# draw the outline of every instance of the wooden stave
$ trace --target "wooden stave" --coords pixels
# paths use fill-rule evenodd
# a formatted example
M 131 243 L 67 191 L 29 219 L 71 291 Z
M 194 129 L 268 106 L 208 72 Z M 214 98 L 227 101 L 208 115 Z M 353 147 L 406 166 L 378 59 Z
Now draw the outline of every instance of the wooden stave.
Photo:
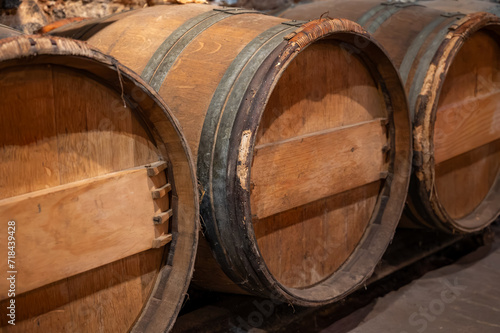
M 211 288 L 219 291 L 242 292 L 248 292 L 262 296 L 277 298 L 281 300 L 307 306 L 325 304 L 342 297 L 354 288 L 362 284 L 368 274 L 369 276 L 382 254 L 392 235 L 395 225 L 384 225 L 384 230 L 377 235 L 370 234 L 368 238 L 379 238 L 377 247 L 378 249 L 377 253 L 371 257 L 369 264 L 354 264 L 356 260 L 349 260 L 358 270 L 364 265 L 366 268 L 362 277 L 356 275 L 356 283 L 345 290 L 325 291 L 324 284 L 321 292 L 313 292 L 308 294 L 316 294 L 316 299 L 312 299 L 307 293 L 299 290 L 292 290 L 282 285 L 273 278 L 266 268 L 265 264 L 257 264 L 256 261 L 262 261 L 259 251 L 256 248 L 254 234 L 250 224 L 250 228 L 245 230 L 240 230 L 243 243 L 238 243 L 237 241 L 227 242 L 229 247 L 221 246 L 222 238 L 218 234 L 222 231 L 231 234 L 228 230 L 237 230 L 242 226 L 235 221 L 242 221 L 251 216 L 249 212 L 249 207 L 229 208 L 229 211 L 236 211 L 237 214 L 246 209 L 246 216 L 242 216 L 236 219 L 227 219 L 222 224 L 219 219 L 215 219 L 216 222 L 206 223 L 212 218 L 213 214 L 211 211 L 212 202 L 206 201 L 207 196 L 202 196 L 205 200 L 202 200 L 202 215 L 203 219 L 202 223 L 206 225 L 204 233 L 211 246 L 212 252 L 221 266 L 224 273 L 214 273 L 219 274 L 219 278 L 224 275 L 231 277 L 236 284 L 229 286 L 224 284 L 232 280 L 225 279 L 226 282 L 218 283 L 223 287 Z M 392 93 L 387 92 L 394 100 L 394 104 L 398 110 L 398 121 L 402 128 L 406 127 L 403 123 L 410 123 L 405 112 L 400 111 L 406 108 L 406 102 L 397 75 L 392 69 L 392 64 L 383 51 L 381 51 L 377 43 L 366 34 L 354 28 L 352 32 L 346 29 L 345 34 L 352 34 L 351 39 L 347 38 L 345 39 L 352 44 L 353 35 L 368 42 L 376 57 L 381 57 L 384 69 L 384 78 L 392 78 L 386 81 L 393 81 L 388 84 L 394 88 Z M 104 20 L 96 20 L 90 24 L 80 23 L 72 24 L 52 32 L 53 34 L 88 40 L 92 43 L 92 30 L 96 30 L 100 31 L 99 24 L 105 25 L 108 21 Z M 405 138 L 404 132 L 410 129 L 404 129 L 397 134 L 402 137 L 398 142 L 398 148 L 402 156 L 398 157 L 397 180 L 393 183 L 398 185 L 393 187 L 403 188 L 407 186 L 408 181 L 403 174 L 405 174 L 405 169 L 409 168 L 409 158 L 410 152 L 406 150 L 405 145 L 409 143 L 410 138 Z M 244 202 L 248 205 L 249 201 L 248 196 L 248 191 L 239 191 L 236 189 L 232 195 L 220 196 L 221 200 L 230 200 L 234 202 L 234 198 L 241 198 L 240 202 Z M 391 206 L 390 213 L 385 214 L 381 212 L 377 215 L 376 219 L 380 220 L 384 216 L 390 215 L 388 220 L 393 220 L 395 216 L 399 216 L 397 205 L 391 200 Z M 242 129 L 229 128 L 230 138 L 226 143 L 230 142 L 238 142 L 238 136 L 241 137 Z M 303 22 L 291 22 L 286 24 L 292 27 L 285 31 L 298 33 Z M 194 282 L 205 287 L 214 281 L 210 278 L 196 278 L 196 273 Z M 198 168 L 199 178 L 201 182 L 208 167 L 198 160 Z M 243 254 L 234 249 L 234 244 L 245 244 L 245 251 L 244 258 L 240 258 Z M 229 181 L 227 187 L 231 186 L 237 182 L 237 178 L 232 169 L 230 177 L 234 181 Z M 237 268 L 243 269 L 244 279 L 241 274 L 238 276 L 234 273 Z M 398 193 L 400 199 L 406 197 L 406 192 L 402 191 L 393 191 Z M 236 257 L 245 261 L 238 265 L 232 263 Z M 272 54 L 277 56 L 281 49 L 275 48 Z M 225 169 L 229 163 L 236 164 L 229 159 L 229 162 L 222 162 Z M 226 185 L 223 180 L 220 184 L 219 189 L 224 189 Z M 259 272 L 251 276 L 251 281 L 247 278 L 250 272 Z M 204 156 L 200 145 L 198 156 Z M 281 42 L 278 46 L 283 47 L 287 43 Z M 209 258 L 209 256 L 205 256 L 204 260 L 214 261 Z M 339 19 L 339 26 L 345 22 Z M 350 274 L 344 272 L 344 279 Z M 239 121 L 239 126 L 243 125 L 244 121 Z M 228 247 L 232 250 L 232 254 L 228 255 L 229 250 Z M 245 10 L 241 10 L 241 14 L 246 14 Z M 231 148 L 238 146 L 237 144 L 232 144 Z M 232 151 L 234 161 L 235 150 Z M 293 58 L 291 54 L 287 54 L 288 57 Z M 254 122 L 254 128 L 259 124 Z M 223 205 L 213 205 L 217 208 Z M 293 52 L 288 50 L 281 53 Z M 249 14 L 256 14 L 250 10 Z M 301 46 L 308 46 L 306 42 Z M 126 16 L 134 14 L 129 12 Z M 119 20 L 121 17 L 113 16 Z M 338 31 L 340 36 L 343 31 Z M 302 295 L 297 298 L 297 293 Z M 206 243 L 200 239 L 200 243 Z M 323 293 L 323 297 L 317 295 Z M 338 38 L 342 41 L 342 36 Z M 251 163 L 251 153 L 249 157 Z M 199 147 L 193 147 L 194 150 Z M 370 256 L 364 256 L 365 259 Z M 202 270 L 197 268 L 198 271 Z
M 198 200 L 195 174 L 191 155 L 177 121 L 152 90 L 133 72 L 119 63 L 114 59 L 80 42 L 58 37 L 28 36 L 13 32 L 10 37 L 0 41 L 0 69 L 20 66 L 44 64 L 68 66 L 101 80 L 104 85 L 123 92 L 123 97 L 132 106 L 144 113 L 142 115 L 149 124 L 162 124 L 165 130 L 161 133 L 153 129 L 153 136 L 162 144 L 160 148 L 169 165 L 169 173 L 173 189 L 172 203 L 175 214 L 173 222 L 173 238 L 166 258 L 166 246 L 151 292 L 139 316 L 129 330 L 133 332 L 156 331 L 170 331 L 181 308 L 193 273 L 199 233 Z M 179 180 L 177 185 L 184 185 L 182 189 L 175 190 L 175 179 Z M 178 212 L 186 215 L 179 218 Z M 178 281 L 185 281 L 182 286 Z M 10 32 L 11 28 L 4 30 Z
M 426 106 L 426 100 L 433 92 L 429 92 L 423 97 L 420 90 L 426 77 L 414 78 L 417 70 L 416 60 L 425 59 L 424 70 L 439 64 L 438 53 L 446 46 L 448 39 L 455 38 L 456 49 L 448 55 L 450 59 L 446 59 L 449 66 L 468 37 L 480 29 L 497 30 L 499 22 L 494 14 L 498 15 L 499 5 L 494 3 L 475 1 L 472 5 L 468 2 L 460 5 L 464 12 L 457 12 L 455 6 L 447 7 L 448 2 L 444 1 L 418 2 L 401 4 L 395 3 L 386 3 L 379 6 L 398 7 L 402 11 L 420 10 L 425 13 L 424 18 L 434 18 L 420 29 L 428 34 L 418 49 L 404 48 L 405 60 L 388 51 L 396 63 L 405 62 L 406 58 L 415 59 L 400 70 L 410 101 L 410 109 L 414 118 L 414 154 L 412 179 L 410 185 L 409 199 L 405 213 L 413 223 L 425 228 L 436 228 L 449 233 L 470 233 L 478 231 L 486 227 L 494 221 L 500 213 L 500 208 L 494 205 L 500 198 L 499 176 L 491 186 L 490 191 L 479 206 L 465 217 L 457 219 L 451 217 L 438 199 L 434 185 L 433 137 L 434 133 L 431 123 L 436 119 L 437 104 Z M 387 49 L 393 44 L 389 38 L 379 31 L 384 26 L 409 33 L 410 26 L 393 26 L 385 23 L 398 15 L 398 11 L 385 18 L 377 29 L 373 30 L 379 14 L 366 10 L 377 7 L 378 1 L 359 1 L 366 8 L 360 9 L 341 0 L 342 1 L 310 1 L 294 6 L 288 6 L 275 13 L 281 17 L 296 19 L 315 16 L 328 10 L 339 15 L 355 20 L 364 19 L 365 27 L 375 34 L 375 38 Z M 421 49 L 434 40 L 435 53 L 422 54 Z M 479 13 L 473 9 L 477 6 L 492 14 Z M 454 30 L 461 31 L 463 35 L 453 34 Z M 420 129 L 423 124 L 426 128 L 426 134 Z M 338 4 L 345 6 L 339 11 Z M 427 156 L 432 155 L 432 162 Z M 434 92 L 439 95 L 440 89 Z M 352 10 L 348 14 L 346 8 Z M 467 26 L 467 30 L 460 29 Z

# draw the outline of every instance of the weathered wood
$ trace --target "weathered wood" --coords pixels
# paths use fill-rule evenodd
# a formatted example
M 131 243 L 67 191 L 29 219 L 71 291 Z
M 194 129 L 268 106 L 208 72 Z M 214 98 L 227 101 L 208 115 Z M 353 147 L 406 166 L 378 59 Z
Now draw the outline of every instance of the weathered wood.
M 83 39 L 119 60 L 144 77 L 174 111 L 182 126 L 190 147 L 196 157 L 205 236 L 224 274 L 206 253 L 198 259 L 195 282 L 203 287 L 227 291 L 242 291 L 276 297 L 298 304 L 313 305 L 331 301 L 347 293 L 369 275 L 389 241 L 403 205 L 408 180 L 410 148 L 409 121 L 403 88 L 391 62 L 377 44 L 357 26 L 346 20 L 318 20 L 304 25 L 246 10 L 194 5 L 190 6 L 162 6 L 126 13 L 95 21 L 69 24 L 50 33 Z M 258 238 L 254 231 L 262 220 L 296 215 L 296 229 L 283 236 L 282 245 L 273 244 L 276 234 L 271 228 Z M 338 288 L 328 288 L 328 283 L 335 281 L 341 263 L 350 263 L 357 275 L 348 282 L 338 282 Z M 376 130 L 349 135 L 349 129 L 373 122 Z M 291 273 L 295 267 L 306 267 L 307 277 L 295 276 Z M 362 248 L 370 248 L 371 253 L 364 262 L 358 260 Z M 324 253 L 332 248 L 333 242 L 339 242 L 339 256 Z M 380 224 L 382 231 L 374 237 L 362 237 Z M 345 147 L 344 135 L 356 146 L 353 153 Z M 319 274 L 311 274 L 308 260 L 321 269 Z M 323 156 L 312 156 L 308 149 L 315 145 Z M 360 49 L 353 40 L 355 36 L 365 43 L 367 49 Z M 280 203 L 276 201 L 273 188 L 279 191 Z M 275 176 L 284 170 L 283 183 Z M 336 213 L 323 214 L 326 206 Z M 344 167 L 360 165 L 344 173 Z M 145 21 L 150 22 L 148 29 L 141 28 Z M 389 120 L 382 125 L 380 118 Z M 351 203 L 342 205 L 344 199 Z
M 198 237 L 198 203 L 196 183 L 190 154 L 176 121 L 160 99 L 137 75 L 116 61 L 83 43 L 54 37 L 21 36 L 0 40 L 0 173 L 0 218 L 15 221 L 16 325 L 9 325 L 6 316 L 0 317 L 0 331 L 5 332 L 72 332 L 80 330 L 92 332 L 126 332 L 165 331 L 171 327 L 182 304 L 192 273 Z M 170 184 L 172 194 L 159 199 L 153 199 L 150 192 Z M 170 213 L 170 221 L 155 226 L 153 217 Z M 0 241 L 2 256 L 7 257 L 7 237 Z M 1 308 L 6 308 L 11 300 L 3 294 L 0 301 Z M 150 176 L 147 166 L 160 167 Z M 1 271 L 7 271 L 7 260 L 0 263 Z M 0 285 L 7 289 L 4 279 Z
M 499 14 L 499 5 L 482 1 L 425 1 L 413 3 L 381 3 L 375 0 L 330 0 L 312 2 L 281 10 L 278 14 L 282 17 L 301 20 L 314 18 L 326 12 L 358 21 L 380 41 L 398 66 L 408 94 L 414 127 L 414 178 L 410 188 L 411 214 L 422 225 L 440 228 L 449 232 L 473 232 L 484 228 L 500 214 L 500 163 L 500 155 L 495 153 L 495 141 L 500 137 L 500 128 L 497 124 L 500 111 L 500 96 L 498 92 L 500 63 L 500 21 L 495 15 L 477 12 L 482 11 Z

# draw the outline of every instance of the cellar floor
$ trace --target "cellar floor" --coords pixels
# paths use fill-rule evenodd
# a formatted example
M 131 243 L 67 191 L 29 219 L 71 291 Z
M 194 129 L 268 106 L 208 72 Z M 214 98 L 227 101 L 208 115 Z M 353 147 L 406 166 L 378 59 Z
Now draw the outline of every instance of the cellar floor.
M 443 332 L 468 333 L 474 332 L 489 333 L 500 332 L 500 234 L 498 224 L 496 230 L 495 242 L 489 246 L 484 246 L 458 260 L 457 262 L 430 272 L 400 289 L 375 300 L 370 304 L 358 310 L 320 332 L 325 333 L 353 332 L 360 333 L 381 333 Z
M 306 308 L 283 304 L 272 303 L 268 300 L 250 296 L 225 294 L 192 289 L 172 332 L 195 333 L 241 332 L 262 333 L 266 332 L 301 333 L 313 332 L 330 333 L 395 333 L 454 332 L 481 333 L 500 332 L 500 226 L 497 221 L 488 231 L 463 237 L 443 234 L 438 232 L 421 230 L 399 229 L 376 271 L 364 287 L 339 302 L 316 308 Z

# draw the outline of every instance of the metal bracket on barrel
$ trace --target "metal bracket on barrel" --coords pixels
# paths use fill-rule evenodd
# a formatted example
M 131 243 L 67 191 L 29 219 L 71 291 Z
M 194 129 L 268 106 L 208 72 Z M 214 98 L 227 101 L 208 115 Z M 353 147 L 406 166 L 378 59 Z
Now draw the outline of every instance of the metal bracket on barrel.
M 305 24 L 311 21 L 302 21 L 296 20 L 292 20 L 290 21 L 282 22 L 281 24 L 290 26 L 295 27 L 300 27 Z
M 282 22 L 281 25 L 289 26 L 292 27 L 301 28 L 302 26 L 311 21 L 304 21 L 292 20 L 290 21 Z M 291 32 L 282 38 L 287 41 L 288 41 L 295 37 L 300 30 L 296 30 Z M 287 28 L 288 31 L 291 28 Z
M 221 8 L 216 8 L 212 10 L 215 11 L 232 15 L 244 14 L 249 13 L 249 14 L 254 13 L 259 14 L 263 14 L 263 13 L 258 11 L 249 9 L 241 8 L 230 8 L 225 7 Z
M 393 6 L 401 8 L 409 7 L 414 6 L 426 7 L 424 5 L 414 2 L 404 2 L 406 3 L 398 2 L 382 2 L 381 5 L 389 6 Z
M 441 15 L 441 16 L 449 18 L 454 17 L 460 18 L 466 16 L 466 14 L 459 12 L 447 12 L 442 14 Z
M 440 15 L 447 18 L 454 18 L 458 20 L 459 20 L 466 16 L 466 14 L 459 12 L 447 12 Z M 448 30 L 453 31 L 457 29 L 460 25 L 460 24 L 456 23 L 458 24 L 454 24 L 449 27 Z

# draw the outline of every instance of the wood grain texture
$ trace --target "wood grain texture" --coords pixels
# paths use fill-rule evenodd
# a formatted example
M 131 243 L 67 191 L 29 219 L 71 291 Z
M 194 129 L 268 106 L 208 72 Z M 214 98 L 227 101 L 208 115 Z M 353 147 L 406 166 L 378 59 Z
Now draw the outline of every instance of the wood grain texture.
M 204 118 L 214 92 L 223 75 L 240 51 L 261 32 L 280 23 L 282 20 L 257 14 L 237 15 L 227 18 L 207 29 L 186 46 L 180 57 L 175 61 L 159 91 L 161 95 L 181 124 L 192 151 L 196 158 L 203 122 Z M 119 60 L 137 73 L 141 73 L 154 53 L 166 38 L 186 21 L 208 11 L 212 11 L 214 7 L 208 6 L 191 5 L 187 6 L 159 6 L 116 16 L 106 19 L 98 25 L 103 29 L 84 37 L 88 42 Z M 146 21 L 155 22 L 146 29 L 141 28 Z M 138 51 L 131 57 L 131 46 L 138 46 Z M 236 29 L 239 33 L 233 33 Z
M 431 218 L 435 226 L 451 231 L 471 232 L 472 223 L 460 221 L 483 202 L 490 190 L 498 175 L 496 148 L 499 101 L 498 72 L 498 24 L 493 17 L 477 12 L 490 10 L 495 4 L 485 1 L 423 1 L 398 7 L 395 3 L 382 5 L 377 0 L 326 0 L 298 5 L 278 14 L 282 17 L 301 20 L 314 18 L 326 12 L 353 20 L 365 19 L 363 24 L 365 28 L 377 28 L 372 34 L 384 47 L 400 70 L 411 105 L 415 112 L 414 126 L 415 158 L 414 179 L 410 191 L 410 200 L 415 201 L 421 212 L 413 212 L 428 228 Z M 499 209 L 493 203 L 476 215 L 476 231 L 493 221 Z M 451 63 L 449 74 L 441 71 Z M 395 12 L 390 16 L 380 15 L 389 10 Z M 464 19 L 460 13 L 468 14 L 475 13 Z M 455 31 L 454 35 L 444 36 L 451 31 Z M 462 51 L 458 46 L 465 42 Z M 433 112 L 438 109 L 435 119 Z M 435 54 L 428 53 L 435 49 Z
M 259 219 L 309 203 L 323 198 L 377 181 L 381 178 L 381 174 L 385 169 L 385 161 L 383 149 L 387 143 L 384 120 L 377 119 L 369 122 L 297 137 L 283 141 L 256 146 L 252 168 L 252 176 L 253 213 Z M 353 216 L 353 221 L 358 217 Z
M 49 331 L 54 333 L 75 332 L 124 332 L 128 331 L 142 310 L 145 303 L 149 297 L 159 269 L 164 249 L 154 249 L 134 255 L 112 263 L 54 283 L 47 286 L 16 296 L 16 326 L 8 325 L 6 316 L 0 317 L 0 332 L 17 332 L 42 333 Z M 7 307 L 8 299 L 0 302 L 2 308 Z
M 266 106 L 257 135 L 257 145 L 280 141 L 299 136 L 363 122 L 386 117 L 386 109 L 372 76 L 361 59 L 351 54 L 337 42 L 330 41 L 320 41 L 310 46 L 298 55 L 283 74 L 273 91 Z
M 225 73 L 237 55 L 242 51 L 245 46 L 262 32 L 280 23 L 279 19 L 257 14 L 249 15 L 236 15 L 223 20 L 208 29 L 193 40 L 186 48 L 180 57 L 175 62 L 159 91 L 167 103 L 174 111 L 182 126 L 196 160 L 205 116 L 215 91 Z
M 434 136 L 435 154 L 435 162 L 438 164 L 445 161 L 474 149 L 490 143 L 500 138 L 500 96 L 500 90 L 495 89 L 492 93 L 463 100 L 453 104 L 445 106 L 439 109 L 439 117 L 436 123 Z M 493 84 L 490 88 L 494 89 Z
M 279 281 L 288 287 L 303 288 L 313 285 L 331 276 L 352 253 L 361 238 L 373 212 L 380 188 L 380 176 L 387 168 L 383 147 L 389 143 L 383 119 L 387 115 L 387 111 L 372 76 L 361 59 L 350 54 L 335 41 L 321 41 L 314 44 L 298 55 L 285 71 L 272 92 L 259 126 L 251 172 L 251 204 L 255 231 L 259 247 L 267 266 Z
M 159 153 L 149 129 L 128 104 L 126 108 L 120 94 L 81 70 L 69 69 L 73 62 L 67 61 L 66 66 L 46 65 L 21 66 L 0 69 L 0 158 L 2 162 L 0 166 L 0 216 L 16 220 L 17 259 L 18 279 L 16 301 L 18 306 L 16 326 L 11 328 L 3 315 L 0 322 L 0 331 L 47 332 L 92 332 L 129 331 L 148 300 L 161 264 L 165 248 L 150 250 L 154 238 L 165 232 L 152 224 L 154 214 L 168 208 L 169 200 L 152 201 L 151 190 L 166 183 L 165 172 L 149 179 L 146 168 L 130 171 L 120 171 L 158 161 Z M 6 270 L 5 263 L 1 263 L 2 270 Z M 2 300 L 2 307 L 9 301 Z
M 266 265 L 279 281 L 287 286 L 298 288 L 310 286 L 323 280 L 335 272 L 353 252 L 362 236 L 370 220 L 380 190 L 381 182 L 376 182 L 356 189 L 326 198 L 262 219 L 254 221 L 254 228 L 260 251 L 266 260 Z
M 479 205 L 488 193 L 500 170 L 500 155 L 498 151 L 498 140 L 500 136 L 500 57 L 500 43 L 492 35 L 485 31 L 478 31 L 466 42 L 455 58 L 444 83 L 440 97 L 434 131 L 434 148 L 436 164 L 436 184 L 437 194 L 448 213 L 454 218 L 460 218 L 466 215 Z
M 118 172 L 48 189 L 30 193 L 0 201 L 0 215 L 17 223 L 18 229 L 16 240 L 19 245 L 23 244 L 17 252 L 17 265 L 19 281 L 16 288 L 19 293 L 25 292 L 132 255 L 150 249 L 155 235 L 153 224 L 153 217 L 155 213 L 155 206 L 149 192 L 154 186 L 147 175 L 146 168 L 138 168 L 127 171 Z M 1 281 L 0 286 L 8 290 L 8 281 Z M 38 250 L 40 240 L 43 240 L 43 251 Z M 59 259 L 54 263 L 54 257 Z
M 131 114 L 129 109 L 125 109 L 119 95 L 77 72 L 58 67 L 54 68 L 37 66 L 27 71 L 20 69 L 10 69 L 2 71 L 1 83 L 3 88 L 1 96 L 4 102 L 0 107 L 2 129 L 0 138 L 2 143 L 0 154 L 4 162 L 0 167 L 3 174 L 16 174 L 16 177 L 2 177 L 0 184 L 0 198 L 4 198 L 84 179 L 145 164 L 157 160 L 157 155 L 146 131 Z M 16 112 L 11 112 L 14 105 Z M 88 96 L 93 96 L 90 102 Z M 24 124 L 21 128 L 17 124 Z
M 34 68 L 28 73 L 20 70 L 2 71 L 0 78 L 2 103 L 0 103 L 0 123 L 2 127 L 0 134 L 1 149 L 0 154 L 2 162 L 0 166 L 0 172 L 3 176 L 0 182 L 0 198 L 4 198 L 59 185 L 58 148 L 57 132 L 55 121 L 55 111 L 53 107 L 54 93 L 51 71 L 43 68 Z M 24 124 L 21 129 L 17 124 Z M 17 107 L 13 113 L 13 106 Z

